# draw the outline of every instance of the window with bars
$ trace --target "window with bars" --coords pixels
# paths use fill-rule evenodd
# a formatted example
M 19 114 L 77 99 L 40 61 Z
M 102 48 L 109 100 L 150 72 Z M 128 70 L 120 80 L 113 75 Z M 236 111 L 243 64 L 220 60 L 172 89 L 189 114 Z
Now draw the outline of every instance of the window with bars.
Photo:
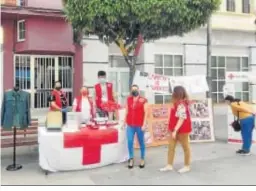
M 227 4 L 226 10 L 230 12 L 235 12 L 236 7 L 235 4 L 235 0 L 226 0 L 226 6 Z
M 25 24 L 25 20 L 20 20 L 18 21 L 17 22 L 17 41 L 24 41 L 25 39 L 25 35 L 26 31 L 25 26 L 26 28 Z
M 162 55 L 159 54 L 155 55 L 155 73 L 158 74 L 168 76 L 182 76 L 184 72 L 183 56 L 181 55 Z M 171 95 L 169 94 L 155 94 L 155 102 L 156 104 L 160 104 L 169 103 L 171 98 Z
M 15 85 L 19 86 L 21 89 L 28 90 L 31 88 L 31 73 L 30 71 L 31 67 L 31 63 L 30 56 L 15 56 Z
M 236 72 L 249 71 L 249 62 L 248 57 L 229 57 L 217 56 L 213 56 L 212 59 L 211 72 L 212 78 L 212 82 L 211 86 L 212 88 L 212 97 L 214 102 L 219 103 L 224 101 L 223 92 L 223 87 L 225 84 L 225 73 L 228 72 Z M 247 82 L 236 82 L 235 84 L 235 88 L 236 92 L 235 93 L 235 97 L 240 99 L 244 101 L 249 101 L 249 92 L 250 94 L 249 87 L 249 83 Z
M 250 13 L 250 0 L 242 0 L 242 12 L 245 13 Z

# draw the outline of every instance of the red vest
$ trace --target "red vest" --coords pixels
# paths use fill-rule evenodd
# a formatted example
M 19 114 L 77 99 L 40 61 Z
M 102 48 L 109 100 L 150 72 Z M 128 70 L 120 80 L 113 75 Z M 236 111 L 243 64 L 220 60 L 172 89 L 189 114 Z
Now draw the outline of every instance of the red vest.
M 81 112 L 81 108 L 82 96 L 78 96 L 76 97 L 77 105 L 75 111 L 77 112 Z M 90 110 L 92 117 L 95 117 L 94 112 L 93 103 L 92 99 L 88 97 L 89 102 L 91 107 L 91 112 Z
M 51 95 L 55 97 L 55 102 L 58 107 L 62 108 L 62 103 L 60 95 L 61 92 L 65 97 L 66 99 L 66 96 L 64 92 L 60 91 L 58 91 L 54 89 L 51 94 Z M 55 111 L 56 109 L 50 105 L 50 109 L 51 111 Z
M 97 108 L 101 108 L 102 100 L 102 93 L 101 86 L 100 84 L 96 84 L 95 87 L 96 97 L 95 95 L 96 100 L 95 100 Z M 108 101 L 114 101 L 113 92 L 113 87 L 112 83 L 108 83 L 107 81 L 106 85 L 107 89 L 107 95 Z
M 192 124 L 190 114 L 189 107 L 189 103 L 187 102 L 179 102 L 175 104 L 174 103 L 174 108 L 171 109 L 170 117 L 169 122 L 169 131 L 173 131 L 179 119 L 179 118 L 175 116 L 176 114 L 177 109 L 179 104 L 183 104 L 185 105 L 187 117 L 184 121 L 181 127 L 180 128 L 177 133 L 190 133 L 192 129 Z
M 137 101 L 134 102 L 134 98 L 133 96 L 129 96 L 127 99 L 127 107 L 128 109 L 126 118 L 126 122 L 128 126 L 142 127 L 144 122 L 145 113 L 144 109 L 144 105 L 147 101 L 147 99 L 139 96 L 137 100 Z

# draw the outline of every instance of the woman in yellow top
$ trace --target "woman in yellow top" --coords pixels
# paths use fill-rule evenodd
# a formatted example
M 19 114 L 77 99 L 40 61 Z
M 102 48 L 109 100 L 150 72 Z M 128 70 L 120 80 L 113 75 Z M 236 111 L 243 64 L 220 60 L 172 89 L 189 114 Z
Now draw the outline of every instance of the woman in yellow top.
M 234 97 L 229 95 L 225 97 L 225 101 L 230 105 L 233 115 L 235 115 L 239 119 L 241 127 L 241 132 L 243 144 L 241 149 L 237 151 L 237 154 L 244 155 L 250 155 L 250 150 L 252 143 L 253 132 L 255 116 L 255 110 L 254 112 L 252 106 L 246 103 L 234 98 Z

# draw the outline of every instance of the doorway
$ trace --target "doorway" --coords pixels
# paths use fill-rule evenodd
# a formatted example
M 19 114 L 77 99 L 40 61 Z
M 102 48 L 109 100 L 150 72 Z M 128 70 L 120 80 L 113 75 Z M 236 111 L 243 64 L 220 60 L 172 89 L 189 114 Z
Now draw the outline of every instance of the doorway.
M 53 56 L 31 55 L 15 55 L 14 62 L 14 83 L 18 85 L 22 89 L 30 93 L 31 97 L 31 109 L 44 109 L 49 107 L 48 98 L 51 92 L 54 87 L 55 81 L 61 81 L 64 92 L 66 92 L 69 101 L 69 105 L 73 104 L 72 103 L 73 91 L 73 58 L 70 56 Z
M 130 94 L 129 81 L 129 68 L 112 68 L 108 70 L 108 81 L 112 83 L 116 98 L 115 96 L 115 98 L 118 102 L 120 104 L 123 106 L 125 105 L 126 99 L 129 94 Z

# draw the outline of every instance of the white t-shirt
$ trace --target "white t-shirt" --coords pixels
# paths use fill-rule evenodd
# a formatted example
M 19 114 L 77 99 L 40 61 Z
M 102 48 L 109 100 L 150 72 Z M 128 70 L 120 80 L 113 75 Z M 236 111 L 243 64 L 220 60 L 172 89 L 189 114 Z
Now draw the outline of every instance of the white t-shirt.
M 80 116 L 83 123 L 85 123 L 89 121 L 92 116 L 91 115 L 91 106 L 89 101 L 88 98 L 82 98 L 81 103 L 81 113 L 80 115 L 82 116 Z M 77 99 L 75 99 L 73 103 L 73 108 L 77 107 Z
M 108 101 L 107 88 L 106 83 L 102 84 L 99 85 L 101 85 L 102 95 L 102 100 L 101 98 L 102 102 L 107 102 Z

